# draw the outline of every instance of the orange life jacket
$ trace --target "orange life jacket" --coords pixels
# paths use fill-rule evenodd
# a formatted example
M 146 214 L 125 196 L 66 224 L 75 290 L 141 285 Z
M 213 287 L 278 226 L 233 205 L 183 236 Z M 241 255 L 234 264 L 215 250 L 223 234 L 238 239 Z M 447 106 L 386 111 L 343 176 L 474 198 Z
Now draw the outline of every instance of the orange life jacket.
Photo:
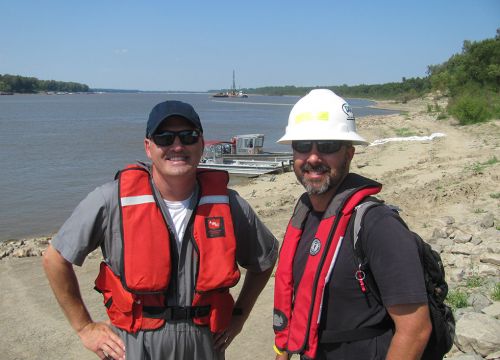
M 149 173 L 145 168 L 135 165 L 129 165 L 119 173 L 119 196 L 122 236 L 122 258 L 120 268 L 120 277 L 116 275 L 106 263 L 101 263 L 100 272 L 95 282 L 96 289 L 103 294 L 108 315 L 115 326 L 133 333 L 142 330 L 156 329 L 164 325 L 165 321 L 171 318 L 172 309 L 178 312 L 179 308 L 166 308 L 165 303 L 165 294 L 168 288 L 172 274 L 171 248 L 170 243 L 171 239 L 166 222 L 157 199 L 153 190 Z M 231 319 L 234 301 L 228 290 L 239 281 L 240 275 L 235 258 L 236 244 L 227 191 L 228 173 L 220 171 L 198 170 L 197 177 L 200 188 L 200 197 L 194 216 L 192 237 L 198 256 L 198 271 L 193 302 L 190 308 L 181 308 L 197 325 L 209 325 L 212 332 L 219 332 L 227 327 Z M 156 309 L 152 315 L 148 309 Z
M 366 197 L 377 193 L 381 190 L 381 186 L 364 186 L 351 193 L 336 210 L 333 200 L 322 218 L 311 246 L 302 277 L 294 293 L 293 261 L 303 230 L 304 223 L 310 210 L 309 206 L 304 203 L 306 194 L 299 200 L 293 215 L 288 225 L 280 252 L 278 265 L 275 277 L 275 288 L 273 325 L 275 333 L 275 345 L 279 350 L 291 353 L 298 353 L 309 359 L 314 359 L 316 355 L 318 342 L 318 326 L 320 322 L 321 312 L 325 288 L 333 271 L 338 252 L 345 234 L 353 209 Z

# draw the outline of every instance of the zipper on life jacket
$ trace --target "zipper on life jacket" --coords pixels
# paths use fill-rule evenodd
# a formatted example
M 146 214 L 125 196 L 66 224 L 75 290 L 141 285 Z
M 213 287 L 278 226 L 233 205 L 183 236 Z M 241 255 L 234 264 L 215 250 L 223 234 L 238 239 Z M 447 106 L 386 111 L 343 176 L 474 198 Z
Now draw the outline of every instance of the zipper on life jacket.
M 188 241 L 192 244 L 194 252 L 195 252 L 197 257 L 197 261 L 192 263 L 196 264 L 196 271 L 194 275 L 195 281 L 193 285 L 193 297 L 196 291 L 196 282 L 198 278 L 199 272 L 199 262 L 200 252 L 195 240 L 194 239 L 194 221 L 196 215 L 194 209 L 193 211 L 187 225 L 185 235 L 189 233 Z M 202 191 L 201 186 L 198 182 L 198 192 L 196 202 L 196 208 L 200 202 Z M 184 250 L 187 251 L 187 246 L 183 246 Z

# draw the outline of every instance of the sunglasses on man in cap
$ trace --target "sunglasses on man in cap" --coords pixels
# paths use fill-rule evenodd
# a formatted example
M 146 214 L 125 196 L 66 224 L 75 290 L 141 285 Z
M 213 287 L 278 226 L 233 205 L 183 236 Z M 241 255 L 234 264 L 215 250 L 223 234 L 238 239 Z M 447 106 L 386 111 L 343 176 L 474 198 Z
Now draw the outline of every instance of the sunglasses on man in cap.
M 191 145 L 196 144 L 201 136 L 200 132 L 197 130 L 187 130 L 175 131 L 165 130 L 158 133 L 152 135 L 152 139 L 155 144 L 159 146 L 169 146 L 173 144 L 175 140 L 175 137 L 178 137 L 182 145 Z

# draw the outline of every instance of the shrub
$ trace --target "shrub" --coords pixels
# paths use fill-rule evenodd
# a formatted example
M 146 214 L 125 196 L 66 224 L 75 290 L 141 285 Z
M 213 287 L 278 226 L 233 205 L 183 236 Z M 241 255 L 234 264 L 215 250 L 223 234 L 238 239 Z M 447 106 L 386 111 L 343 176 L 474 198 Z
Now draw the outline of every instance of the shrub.
M 466 94 L 457 98 L 449 107 L 449 112 L 456 117 L 461 125 L 473 124 L 487 121 L 490 117 L 487 100 L 482 97 Z

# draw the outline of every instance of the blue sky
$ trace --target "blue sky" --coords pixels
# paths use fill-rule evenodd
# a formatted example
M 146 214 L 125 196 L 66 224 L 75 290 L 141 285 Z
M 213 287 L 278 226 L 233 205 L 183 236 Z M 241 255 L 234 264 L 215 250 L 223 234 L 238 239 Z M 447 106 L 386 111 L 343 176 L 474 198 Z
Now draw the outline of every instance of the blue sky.
M 82 82 L 94 88 L 118 88 L 123 89 L 201 91 L 231 87 L 232 71 L 236 70 L 236 86 L 248 88 L 277 85 L 311 86 L 371 84 L 398 81 L 403 77 L 425 76 L 428 65 L 441 63 L 460 51 L 464 40 L 481 40 L 494 37 L 500 25 L 500 0 L 420 0 L 416 1 L 388 0 L 325 0 L 295 1 L 261 0 L 243 1 L 209 0 L 157 1 L 107 0 L 67 1 L 12 0 L 0 2 L 0 74 L 16 74 L 44 79 Z

